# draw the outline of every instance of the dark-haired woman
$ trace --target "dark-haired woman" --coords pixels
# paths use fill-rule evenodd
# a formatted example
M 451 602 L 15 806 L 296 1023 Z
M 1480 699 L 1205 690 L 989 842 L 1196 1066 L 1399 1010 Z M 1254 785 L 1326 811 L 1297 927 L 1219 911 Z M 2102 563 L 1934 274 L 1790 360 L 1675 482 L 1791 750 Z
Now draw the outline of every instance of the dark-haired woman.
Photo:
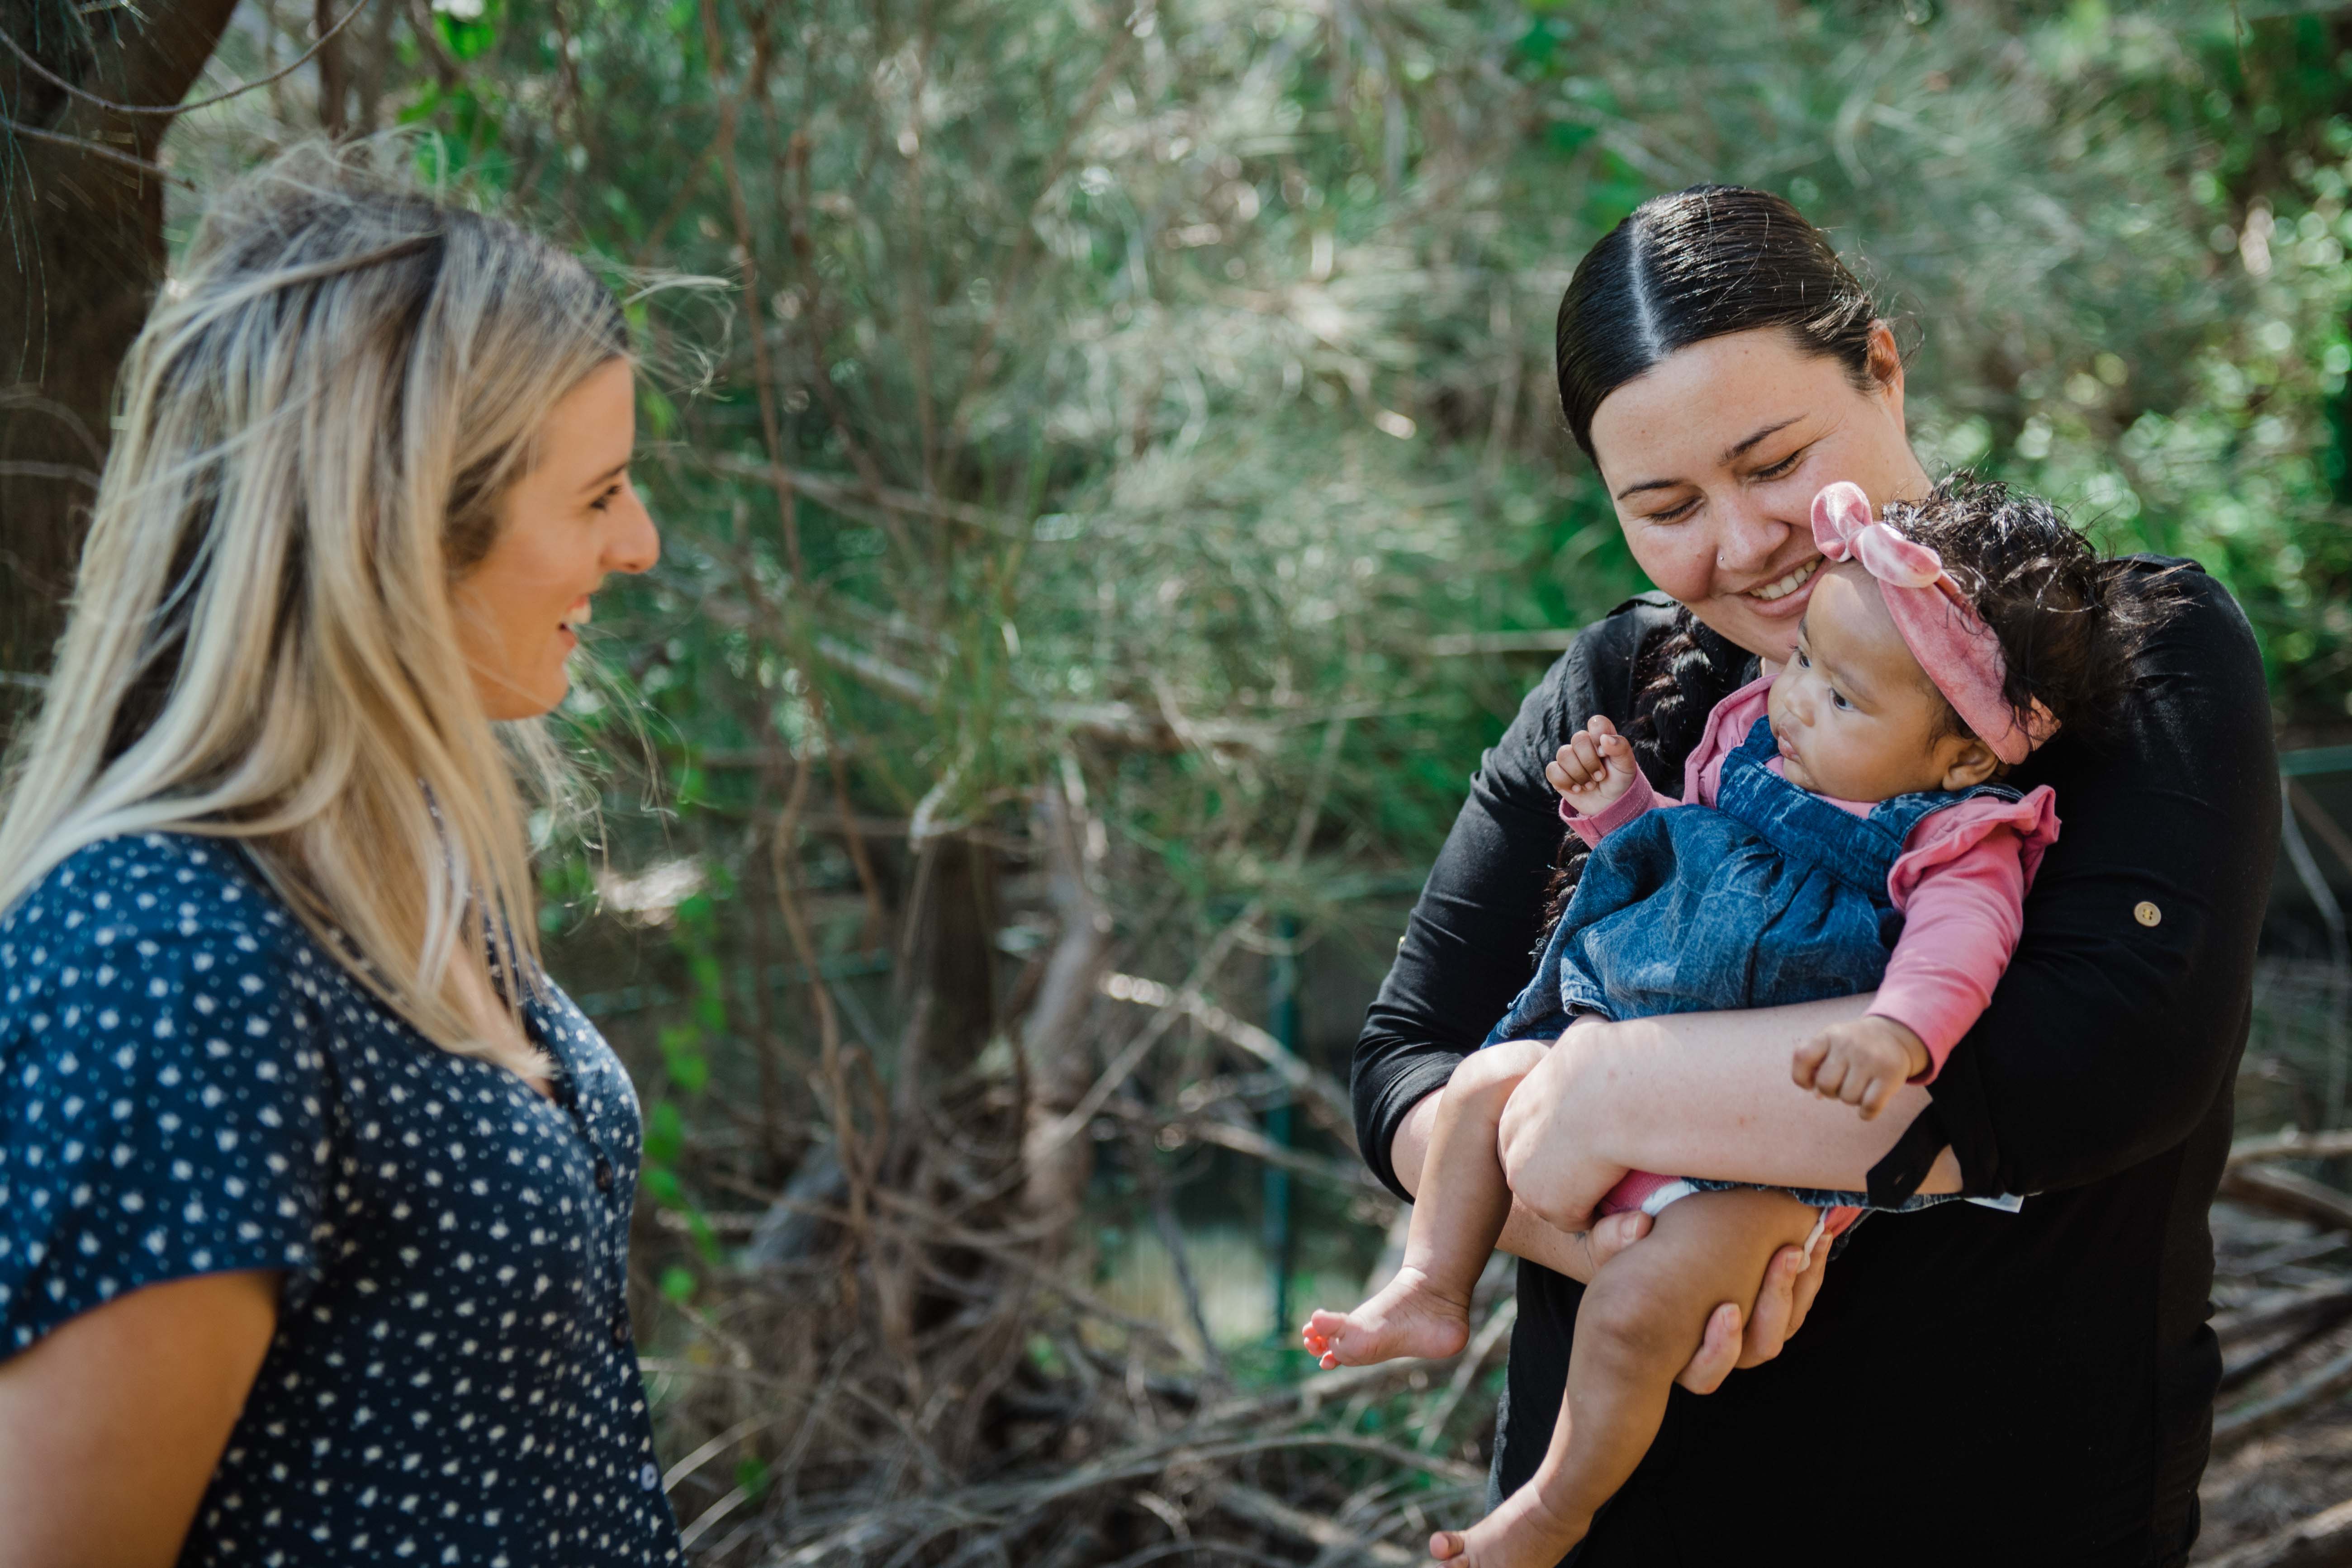
M 1858 1231 L 1832 1271 L 1786 1248 L 1756 1300 L 1720 1308 L 1683 1384 L 1654 1446 L 1572 1558 L 1581 1567 L 1743 1560 L 1777 1534 L 1829 1561 L 2150 1565 L 2182 1562 L 2192 1541 L 2219 1352 L 2205 1322 L 2211 1261 L 2205 1217 L 2228 1142 L 2231 1079 L 2247 1026 L 2252 949 L 2276 833 L 2274 764 L 2259 660 L 2245 622 L 2216 584 L 2186 572 L 2184 607 L 2140 654 L 2138 689 L 2105 744 L 2061 734 L 2011 777 L 2057 790 L 2068 824 L 2039 871 L 2014 958 L 1990 1006 L 1931 1086 L 1908 1088 L 1869 1122 L 1791 1082 L 1791 1050 L 1827 1026 L 1864 1015 L 1872 997 L 1579 1026 L 1549 1051 L 1512 1100 L 1502 1140 L 1516 1203 L 1502 1245 L 1526 1260 L 1494 1472 L 1498 1493 L 1527 1482 L 1554 1426 L 1582 1283 L 1648 1227 L 1638 1214 L 1592 1223 L 1584 1210 L 1626 1168 L 1902 1198 L 1916 1191 L 2032 1194 L 2017 1214 L 1956 1203 Z M 1716 186 L 1647 203 L 1581 262 L 1561 307 L 1558 358 L 1565 414 L 1612 498 L 1635 558 L 1660 587 L 1582 632 L 1484 762 L 1358 1047 L 1355 1079 L 1360 1137 L 1377 1172 L 1408 1195 L 1417 1183 L 1441 1085 L 1526 982 L 1562 831 L 1543 764 L 1594 713 L 1631 733 L 1650 784 L 1672 791 L 1709 709 L 1792 645 L 1819 564 L 1808 506 L 1828 479 L 1856 480 L 1874 503 L 1922 498 L 1930 485 L 1905 435 L 1903 365 L 1870 299 L 1820 234 L 1778 197 Z

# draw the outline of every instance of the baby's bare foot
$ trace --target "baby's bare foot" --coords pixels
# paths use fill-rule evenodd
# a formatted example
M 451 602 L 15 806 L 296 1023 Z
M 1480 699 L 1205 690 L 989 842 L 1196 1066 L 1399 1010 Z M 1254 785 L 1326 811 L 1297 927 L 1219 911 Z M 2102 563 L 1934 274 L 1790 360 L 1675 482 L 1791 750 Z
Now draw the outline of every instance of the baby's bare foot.
M 1303 1331 L 1303 1340 L 1324 1369 L 1369 1364 L 1398 1358 L 1444 1359 L 1458 1353 L 1469 1340 L 1468 1300 L 1449 1298 L 1417 1268 L 1406 1267 L 1376 1295 L 1349 1313 L 1315 1310 Z
M 1531 1483 L 1519 1488 L 1488 1516 L 1466 1531 L 1442 1531 L 1433 1534 L 1428 1547 L 1432 1557 L 1467 1568 L 1551 1568 L 1589 1532 L 1590 1517 L 1576 1521 L 1548 1508 L 1538 1487 Z

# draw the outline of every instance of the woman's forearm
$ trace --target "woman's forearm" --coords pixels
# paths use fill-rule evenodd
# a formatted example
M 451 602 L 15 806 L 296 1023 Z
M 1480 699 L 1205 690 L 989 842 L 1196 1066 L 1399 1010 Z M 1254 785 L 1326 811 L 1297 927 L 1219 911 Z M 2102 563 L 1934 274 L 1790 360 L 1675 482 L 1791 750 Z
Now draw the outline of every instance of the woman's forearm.
M 1796 1086 L 1790 1067 L 1796 1047 L 1826 1026 L 1863 1016 L 1873 999 L 1867 995 L 1741 1012 L 1678 1015 L 1573 1028 L 1526 1079 L 1507 1114 L 1504 1137 L 1517 1194 L 1538 1212 L 1562 1218 L 1601 1195 L 1585 1190 L 1609 1171 L 1628 1169 L 1779 1185 L 1857 1190 L 1930 1098 L 1923 1088 L 1906 1086 L 1877 1119 L 1864 1122 L 1851 1107 Z M 1947 1150 L 1920 1190 L 1932 1193 L 1958 1190 L 1960 1172 Z

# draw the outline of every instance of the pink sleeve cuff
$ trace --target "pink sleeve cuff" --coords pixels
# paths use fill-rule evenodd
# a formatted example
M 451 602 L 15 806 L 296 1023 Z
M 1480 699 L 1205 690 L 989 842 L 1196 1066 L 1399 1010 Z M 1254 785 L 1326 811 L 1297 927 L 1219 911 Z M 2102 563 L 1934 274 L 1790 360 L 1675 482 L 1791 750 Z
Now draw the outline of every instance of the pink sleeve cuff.
M 1576 813 L 1564 795 L 1558 807 L 1562 821 L 1590 847 L 1597 847 L 1602 839 L 1658 805 L 1675 804 L 1656 795 L 1644 775 L 1636 770 L 1633 784 L 1624 794 L 1591 817 Z
M 1938 1029 L 1934 1020 L 1925 1029 L 1910 1016 L 1902 1016 L 1887 1007 L 1874 1005 L 1865 1016 L 1884 1017 L 1906 1028 L 1920 1038 L 1929 1056 L 1927 1068 L 1906 1081 L 1912 1084 L 1926 1085 L 1935 1081 L 1951 1051 L 1974 1020 L 1973 1014 L 1956 1030 L 1947 1026 Z M 1934 1019 L 1933 1012 L 1917 1015 Z M 1906 1007 L 1906 1012 L 1916 1012 Z

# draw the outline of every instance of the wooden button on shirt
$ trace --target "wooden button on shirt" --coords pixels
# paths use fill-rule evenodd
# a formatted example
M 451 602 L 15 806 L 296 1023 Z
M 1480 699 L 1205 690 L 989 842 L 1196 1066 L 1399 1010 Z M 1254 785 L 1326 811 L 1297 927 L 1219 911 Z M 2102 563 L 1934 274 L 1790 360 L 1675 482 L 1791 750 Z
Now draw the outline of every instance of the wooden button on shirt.
M 680 1562 L 677 1525 L 663 1491 L 625 1309 L 626 1244 L 640 1152 L 639 1109 L 625 1071 L 597 1032 L 558 991 L 523 1009 L 531 1035 L 561 1068 L 552 1101 L 505 1068 L 442 1051 L 383 1006 L 310 937 L 232 844 L 154 834 L 91 845 L 52 871 L 0 925 L 0 1358 L 26 1348 L 64 1321 L 142 1285 L 214 1270 L 284 1270 L 276 1333 L 179 1557 L 181 1564 L 467 1563 L 485 1568 L 611 1568 Z

